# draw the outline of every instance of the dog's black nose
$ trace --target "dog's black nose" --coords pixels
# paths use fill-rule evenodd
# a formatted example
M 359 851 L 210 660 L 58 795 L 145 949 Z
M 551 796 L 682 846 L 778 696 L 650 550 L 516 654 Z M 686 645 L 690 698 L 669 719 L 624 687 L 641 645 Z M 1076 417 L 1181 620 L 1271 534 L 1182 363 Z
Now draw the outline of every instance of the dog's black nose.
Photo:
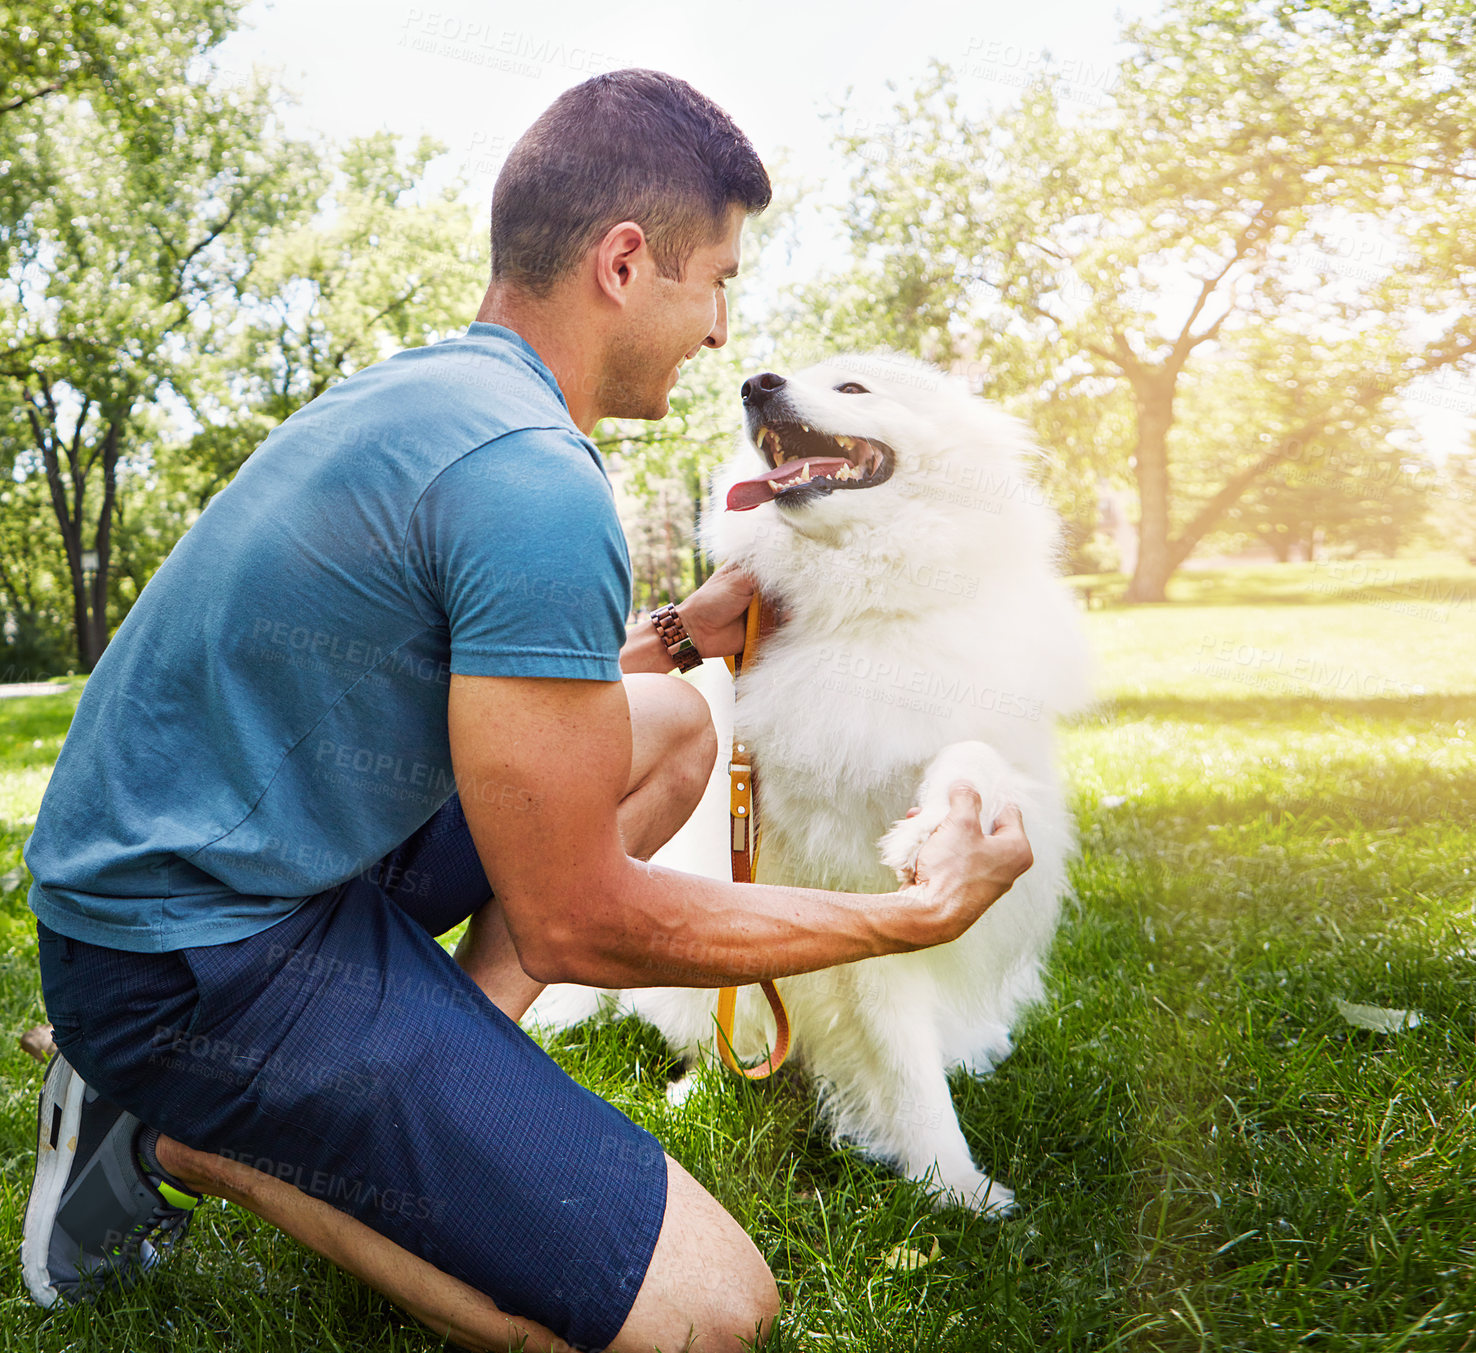
M 759 401 L 783 387 L 785 383 L 784 378 L 776 373 L 765 372 L 745 381 L 741 387 L 741 396 L 745 405 Z

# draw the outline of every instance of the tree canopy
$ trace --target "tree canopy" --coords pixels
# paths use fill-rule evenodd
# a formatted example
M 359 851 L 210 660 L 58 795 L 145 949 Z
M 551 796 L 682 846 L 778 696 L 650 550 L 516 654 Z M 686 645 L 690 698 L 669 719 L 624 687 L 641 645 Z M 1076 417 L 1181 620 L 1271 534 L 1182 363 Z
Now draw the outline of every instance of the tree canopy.
M 813 289 L 802 300 L 830 328 L 856 330 L 945 363 L 983 363 L 993 393 L 1019 401 L 1063 439 L 1066 459 L 1133 479 L 1140 506 L 1138 558 L 1129 597 L 1161 600 L 1169 576 L 1229 513 L 1280 467 L 1341 447 L 1384 416 L 1389 400 L 1422 374 L 1471 367 L 1476 356 L 1476 169 L 1468 129 L 1476 123 L 1472 6 L 1248 0 L 1174 0 L 1159 16 L 1128 28 L 1134 49 L 1102 103 L 1082 108 L 1047 70 L 1005 115 L 970 115 L 947 66 L 901 102 L 881 138 L 841 136 L 854 171 L 847 223 L 856 257 L 852 277 Z M 1209 380 L 1220 373 L 1212 396 L 1237 439 L 1212 447 L 1181 418 L 1187 379 Z M 1132 411 L 1125 438 L 1093 417 L 1120 397 Z M 1180 474 L 1186 459 L 1217 458 L 1218 478 Z M 1349 267 L 1369 244 L 1378 266 Z M 1077 415 L 1063 427 L 1059 400 Z
M 0 400 L 0 466 L 9 478 L 7 517 L 30 525 L 0 533 L 0 589 L 13 640 L 30 635 L 23 660 L 52 664 L 56 647 L 36 639 L 69 613 L 78 665 L 91 669 L 115 624 L 175 539 L 274 425 L 349 371 L 462 324 L 480 281 L 482 249 L 453 185 L 432 201 L 418 189 L 436 145 L 401 146 L 386 135 L 363 138 L 336 152 L 283 135 L 273 111 L 281 93 L 262 80 L 217 85 L 208 52 L 233 23 L 238 5 L 201 0 L 173 6 L 75 3 L 65 37 L 52 36 L 56 17 L 36 6 L 10 6 L 4 32 L 15 56 L 0 98 L 0 149 L 9 157 L 0 223 Z

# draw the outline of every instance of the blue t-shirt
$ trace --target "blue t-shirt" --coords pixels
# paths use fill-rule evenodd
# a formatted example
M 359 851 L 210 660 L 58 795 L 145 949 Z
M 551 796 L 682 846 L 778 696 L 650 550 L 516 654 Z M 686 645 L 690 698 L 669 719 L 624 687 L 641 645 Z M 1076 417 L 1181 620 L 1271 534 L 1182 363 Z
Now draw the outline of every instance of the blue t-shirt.
M 449 674 L 617 680 L 631 583 L 628 553 L 599 451 L 574 427 L 556 381 L 528 343 L 500 326 L 473 322 L 465 336 L 401 353 L 339 383 L 276 428 L 181 540 L 141 594 L 88 681 L 26 848 L 32 910 L 51 930 L 87 942 L 146 953 L 230 941 L 263 931 L 313 895 L 366 870 L 414 832 L 454 792 L 447 725 Z

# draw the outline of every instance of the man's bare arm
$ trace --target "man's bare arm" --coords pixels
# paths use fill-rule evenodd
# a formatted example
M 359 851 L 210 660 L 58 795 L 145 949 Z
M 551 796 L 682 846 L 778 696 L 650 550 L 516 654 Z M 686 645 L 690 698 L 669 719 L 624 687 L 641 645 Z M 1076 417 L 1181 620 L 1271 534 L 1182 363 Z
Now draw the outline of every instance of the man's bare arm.
M 950 816 L 925 846 L 918 863 L 918 886 L 901 893 L 866 895 L 713 881 L 634 861 L 623 850 L 615 814 L 632 767 L 629 712 L 622 684 L 566 680 L 453 676 L 448 715 L 453 763 L 466 818 L 525 971 L 540 982 L 571 981 L 600 986 L 684 985 L 714 986 L 805 972 L 873 956 L 928 947 L 961 935 L 1032 862 L 1017 813 L 986 838 L 978 827 L 978 797 L 962 786 L 956 790 Z

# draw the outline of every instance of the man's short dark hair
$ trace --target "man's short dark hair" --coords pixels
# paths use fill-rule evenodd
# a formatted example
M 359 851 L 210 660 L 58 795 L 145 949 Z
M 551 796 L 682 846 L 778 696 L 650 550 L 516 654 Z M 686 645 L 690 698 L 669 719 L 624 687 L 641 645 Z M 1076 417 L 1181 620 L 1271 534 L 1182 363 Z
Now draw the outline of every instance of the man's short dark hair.
M 681 79 L 655 70 L 629 69 L 600 74 L 562 93 L 514 145 L 495 183 L 491 214 L 491 277 L 545 297 L 612 225 L 630 219 L 642 226 L 660 274 L 680 280 L 693 250 L 716 239 L 732 205 L 754 214 L 767 207 L 772 192 L 768 175 L 750 143 L 724 111 Z

